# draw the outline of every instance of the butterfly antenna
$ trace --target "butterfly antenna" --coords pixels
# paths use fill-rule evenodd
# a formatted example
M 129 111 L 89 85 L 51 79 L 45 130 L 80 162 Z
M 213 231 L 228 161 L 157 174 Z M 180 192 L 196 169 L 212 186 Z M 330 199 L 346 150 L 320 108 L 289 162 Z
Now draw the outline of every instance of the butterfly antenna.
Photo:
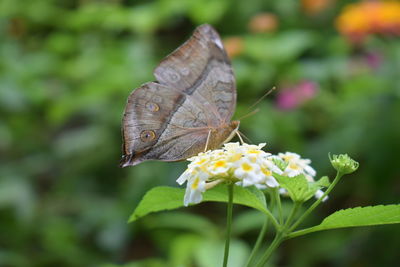
M 259 104 L 262 100 L 276 89 L 275 85 L 273 88 L 272 88 L 267 92 L 259 99 L 252 105 L 246 110 L 248 110 L 252 109 L 254 107 Z M 238 119 L 239 120 L 241 120 L 248 117 L 253 115 L 257 113 L 260 109 L 258 108 L 246 114 Z
M 243 119 L 253 115 L 259 112 L 259 108 L 256 109 L 246 114 L 238 119 L 239 121 L 243 120 Z
M 238 131 L 243 138 L 247 140 L 246 141 L 250 142 L 248 143 L 252 143 L 252 142 L 248 137 L 238 130 Z
M 257 105 L 266 97 L 276 89 L 275 85 L 274 87 L 273 87 L 268 91 L 260 98 L 252 105 L 247 109 L 249 110 L 256 106 Z

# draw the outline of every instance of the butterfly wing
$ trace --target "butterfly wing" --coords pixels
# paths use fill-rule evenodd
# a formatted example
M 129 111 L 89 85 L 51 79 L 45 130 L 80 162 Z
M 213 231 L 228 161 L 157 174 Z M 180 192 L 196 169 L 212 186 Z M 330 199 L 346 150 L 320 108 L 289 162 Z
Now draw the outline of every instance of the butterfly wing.
M 158 83 L 152 82 L 145 84 L 131 93 L 128 100 L 123 119 L 123 134 L 124 146 L 123 144 L 124 155 L 121 166 L 135 165 L 147 159 L 169 160 L 171 161 L 184 159 L 193 154 L 193 150 L 199 151 L 198 146 L 204 147 L 207 137 L 209 129 L 209 118 L 206 113 L 197 102 L 192 102 L 193 98 L 179 91 Z
M 197 28 L 191 38 L 170 55 L 165 58 L 155 70 L 154 74 L 158 81 L 145 84 L 133 92 L 130 96 L 125 110 L 123 122 L 124 155 L 120 166 L 135 165 L 143 161 L 152 159 L 168 161 L 182 160 L 201 152 L 205 148 L 208 136 L 212 129 L 218 129 L 218 133 L 211 135 L 211 140 L 209 148 L 214 148 L 222 143 L 233 130 L 228 124 L 235 108 L 236 98 L 236 92 L 234 76 L 229 60 L 225 52 L 220 38 L 214 29 L 208 25 L 202 25 Z
M 213 113 L 215 122 L 213 126 L 217 126 L 222 122 L 229 122 L 235 109 L 236 99 L 236 88 L 234 74 L 228 57 L 224 49 L 221 39 L 216 31 L 209 25 L 205 24 L 198 27 L 193 34 L 191 38 L 163 60 L 155 70 L 154 74 L 159 82 L 180 90 L 200 101 L 209 112 Z

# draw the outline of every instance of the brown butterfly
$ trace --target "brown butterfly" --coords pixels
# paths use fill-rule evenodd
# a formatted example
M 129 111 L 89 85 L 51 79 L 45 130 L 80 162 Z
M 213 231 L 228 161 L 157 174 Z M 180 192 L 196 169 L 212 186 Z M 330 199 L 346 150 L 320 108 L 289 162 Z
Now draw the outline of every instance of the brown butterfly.
M 123 142 L 123 156 L 121 162 L 121 167 L 132 166 L 147 160 L 178 161 L 191 157 L 207 149 L 215 149 L 231 139 L 237 131 L 240 121 L 231 121 L 236 103 L 236 89 L 234 76 L 230 62 L 218 33 L 208 24 L 197 27 L 190 39 L 169 55 L 157 66 L 154 72 L 157 81 L 146 83 L 132 92 L 128 99 L 123 118 L 122 126 Z

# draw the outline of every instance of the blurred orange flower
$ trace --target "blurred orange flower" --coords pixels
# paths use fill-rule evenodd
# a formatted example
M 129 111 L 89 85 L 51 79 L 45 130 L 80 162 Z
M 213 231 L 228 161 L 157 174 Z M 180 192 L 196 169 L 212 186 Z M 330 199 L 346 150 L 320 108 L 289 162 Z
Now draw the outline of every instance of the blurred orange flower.
M 224 39 L 224 46 L 227 53 L 230 58 L 233 58 L 239 55 L 243 52 L 244 46 L 244 42 L 242 38 L 240 37 L 231 37 Z
M 307 13 L 313 15 L 321 12 L 328 8 L 332 3 L 335 0 L 303 0 L 301 1 L 303 10 Z
M 275 31 L 278 26 L 278 21 L 277 16 L 271 13 L 260 13 L 260 14 L 253 16 L 250 21 L 248 25 L 250 32 L 257 33 L 262 33 Z
M 348 5 L 339 16 L 336 21 L 336 26 L 340 33 L 349 37 L 355 41 L 361 41 L 367 34 L 384 34 L 388 35 L 392 34 L 396 35 L 400 35 L 400 2 L 396 1 L 364 1 L 362 2 Z

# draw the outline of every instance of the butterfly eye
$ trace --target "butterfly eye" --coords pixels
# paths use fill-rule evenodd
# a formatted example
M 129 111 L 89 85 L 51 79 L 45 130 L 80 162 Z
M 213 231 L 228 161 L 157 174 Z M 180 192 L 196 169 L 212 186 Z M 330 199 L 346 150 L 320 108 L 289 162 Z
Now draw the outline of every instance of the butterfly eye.
M 151 130 L 145 130 L 141 132 L 140 137 L 143 142 L 148 142 L 154 140 L 156 136 L 155 132 Z

